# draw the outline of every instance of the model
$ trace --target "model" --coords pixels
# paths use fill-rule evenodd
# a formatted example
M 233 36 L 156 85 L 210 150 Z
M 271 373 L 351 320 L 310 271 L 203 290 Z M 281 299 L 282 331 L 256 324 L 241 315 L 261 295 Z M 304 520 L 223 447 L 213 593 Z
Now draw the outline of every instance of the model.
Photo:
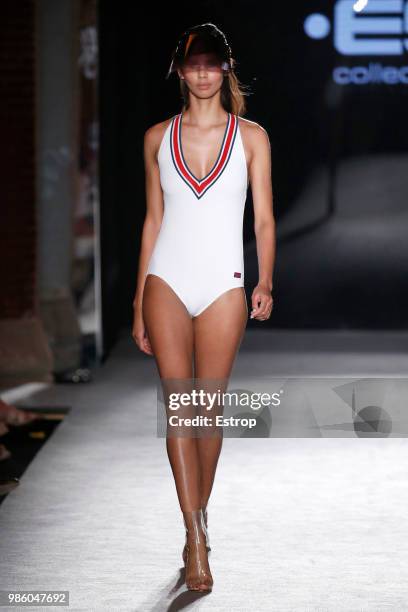
M 208 390 L 213 380 L 217 389 L 225 390 L 248 321 L 248 310 L 244 287 L 243 216 L 249 182 L 253 197 L 259 273 L 259 281 L 252 293 L 251 318 L 262 322 L 270 317 L 273 303 L 271 292 L 275 251 L 275 222 L 273 217 L 270 143 L 266 132 L 259 124 L 241 118 L 245 111 L 245 94 L 234 72 L 235 61 L 224 35 L 214 24 L 206 23 L 188 29 L 182 36 L 174 52 L 168 74 L 178 73 L 183 103 L 182 112 L 147 129 L 144 140 L 147 209 L 142 236 L 132 335 L 140 350 L 154 356 L 160 377 L 167 394 L 172 390 L 191 389 L 191 380 L 202 381 Z M 206 435 L 197 435 L 184 426 L 180 435 L 167 435 L 166 444 L 186 532 L 186 542 L 183 552 L 186 585 L 190 590 L 211 591 L 213 583 L 208 559 L 209 547 L 207 506 L 212 488 L 223 439 L 222 428 L 214 428 Z

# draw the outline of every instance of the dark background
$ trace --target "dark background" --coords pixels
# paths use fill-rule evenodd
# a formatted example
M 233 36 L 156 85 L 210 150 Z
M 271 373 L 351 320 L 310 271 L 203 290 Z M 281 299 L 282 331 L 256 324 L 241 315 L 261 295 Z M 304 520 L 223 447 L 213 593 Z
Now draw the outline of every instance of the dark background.
M 143 150 L 143 139 L 146 128 L 181 111 L 181 102 L 177 76 L 165 80 L 172 50 L 183 31 L 190 26 L 211 20 L 225 33 L 238 64 L 236 72 L 241 82 L 250 87 L 245 118 L 258 122 L 267 130 L 271 142 L 274 204 L 278 238 L 274 282 L 274 309 L 272 317 L 261 327 L 302 328 L 403 328 L 408 323 L 406 281 L 408 269 L 406 238 L 408 218 L 406 214 L 407 124 L 407 86 L 378 84 L 338 86 L 332 82 L 333 66 L 381 61 L 385 64 L 406 62 L 408 53 L 402 58 L 344 57 L 334 51 L 332 35 L 322 40 L 311 40 L 303 30 L 304 18 L 311 13 L 321 12 L 332 18 L 334 2 L 249 3 L 245 2 L 191 2 L 145 7 L 142 14 L 135 3 L 101 1 L 99 7 L 102 246 L 104 333 L 108 346 L 119 325 L 131 326 L 141 231 L 145 213 Z M 257 264 L 253 230 L 252 200 L 249 190 L 245 216 L 245 281 L 248 300 L 257 281 Z M 261 328 L 260 322 L 248 321 L 250 327 Z

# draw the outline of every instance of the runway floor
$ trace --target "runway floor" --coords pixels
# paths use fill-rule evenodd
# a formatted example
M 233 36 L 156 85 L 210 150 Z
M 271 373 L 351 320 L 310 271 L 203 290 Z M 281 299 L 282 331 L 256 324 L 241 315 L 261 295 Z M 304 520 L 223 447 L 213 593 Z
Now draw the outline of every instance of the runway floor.
M 0 507 L 1 536 L 0 557 L 1 589 L 70 591 L 70 611 L 123 611 L 206 610 L 226 612 L 408 611 L 407 438 L 362 439 L 357 437 L 269 438 L 225 438 L 208 512 L 212 551 L 209 559 L 215 584 L 211 595 L 199 595 L 186 591 L 181 572 L 184 529 L 164 440 L 156 436 L 156 371 L 153 358 L 142 355 L 126 333 L 104 365 L 94 373 L 93 384 L 52 386 L 24 400 L 24 404 L 38 405 L 42 402 L 72 405 L 72 410 L 25 471 L 18 488 L 11 492 Z M 305 332 L 275 331 L 247 331 L 232 374 L 236 381 L 252 372 L 260 376 L 404 376 L 406 372 L 408 334 L 394 333 Z

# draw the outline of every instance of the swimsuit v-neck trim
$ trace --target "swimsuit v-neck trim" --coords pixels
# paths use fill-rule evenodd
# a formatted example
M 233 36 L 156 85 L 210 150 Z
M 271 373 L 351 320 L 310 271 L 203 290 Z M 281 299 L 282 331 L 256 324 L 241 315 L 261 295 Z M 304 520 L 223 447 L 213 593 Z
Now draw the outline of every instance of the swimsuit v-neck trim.
M 221 175 L 227 165 L 231 155 L 238 127 L 238 117 L 232 113 L 228 113 L 228 119 L 219 153 L 215 163 L 207 175 L 199 180 L 191 171 L 187 164 L 182 151 L 181 135 L 182 113 L 180 113 L 173 118 L 172 122 L 170 135 L 171 151 L 173 162 L 178 173 L 199 199 L 211 186 L 212 186 Z
M 181 135 L 182 133 L 182 125 L 183 113 L 180 113 L 179 130 L 179 141 L 180 153 L 182 157 L 185 166 L 188 171 L 191 175 L 198 183 L 202 183 L 212 172 L 216 166 L 220 158 L 223 148 L 225 140 L 226 139 L 231 119 L 230 117 L 230 113 L 228 113 L 227 123 L 225 128 L 221 145 L 217 158 L 210 171 L 201 179 L 197 178 L 193 173 L 189 167 L 187 163 L 183 152 L 182 139 Z

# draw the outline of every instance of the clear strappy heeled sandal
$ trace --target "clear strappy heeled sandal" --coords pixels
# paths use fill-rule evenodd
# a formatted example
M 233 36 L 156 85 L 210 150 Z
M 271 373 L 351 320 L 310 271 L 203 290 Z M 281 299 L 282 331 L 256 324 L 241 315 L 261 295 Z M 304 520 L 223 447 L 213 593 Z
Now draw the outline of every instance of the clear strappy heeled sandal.
M 205 522 L 203 509 L 201 509 L 185 512 L 183 512 L 183 518 L 186 531 L 186 537 L 185 554 L 186 558 L 185 565 L 185 576 L 187 588 L 190 590 L 202 592 L 208 592 L 212 590 L 213 580 L 208 563 L 207 536 L 208 535 Z
M 203 509 L 204 521 L 205 526 L 205 530 L 206 544 L 207 552 L 208 554 L 211 550 L 209 535 L 208 530 L 208 513 L 207 509 Z M 187 550 L 186 551 L 187 543 L 187 537 L 188 533 L 186 529 L 186 542 L 183 549 L 182 556 L 184 564 L 185 565 L 186 564 L 186 560 Z

